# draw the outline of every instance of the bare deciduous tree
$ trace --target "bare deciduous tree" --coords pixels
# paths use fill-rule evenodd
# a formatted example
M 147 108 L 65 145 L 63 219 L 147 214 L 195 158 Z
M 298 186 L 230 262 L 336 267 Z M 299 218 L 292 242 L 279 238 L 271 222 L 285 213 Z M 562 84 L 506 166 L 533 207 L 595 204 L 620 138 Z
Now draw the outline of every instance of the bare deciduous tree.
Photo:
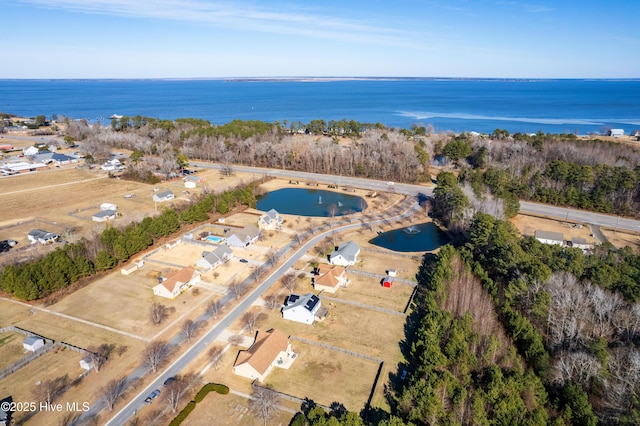
M 169 311 L 166 306 L 159 303 L 153 303 L 150 309 L 150 318 L 153 324 L 159 324 L 163 322 L 169 315 Z
M 242 335 L 236 334 L 234 335 L 229 336 L 228 341 L 231 345 L 235 346 L 239 346 L 243 341 L 244 339 Z
M 283 276 L 282 276 L 281 280 L 282 286 L 288 290 L 290 294 L 294 291 L 295 291 L 297 284 L 297 279 L 294 273 L 288 273 Z
M 88 353 L 87 357 L 92 364 L 95 371 L 99 372 L 100 370 L 108 360 L 112 353 L 115 351 L 116 347 L 114 344 L 108 344 L 104 343 L 97 347 L 91 346 L 87 349 Z
M 265 296 L 264 302 L 265 300 L 265 307 L 270 310 L 274 310 L 281 306 L 281 304 L 277 295 L 270 295 L 266 297 Z
M 251 333 L 253 333 L 258 323 L 264 316 L 264 314 L 249 311 L 244 313 L 241 319 L 242 323 L 247 330 Z
M 126 377 L 120 377 L 120 378 L 112 380 L 109 382 L 102 388 L 100 393 L 102 394 L 101 400 L 109 410 L 109 411 L 113 411 L 113 409 L 118 400 L 123 396 L 127 386 L 127 381 Z
M 280 257 L 280 255 L 278 251 L 274 249 L 271 249 L 266 252 L 265 256 L 267 261 L 271 266 L 275 266 Z
M 164 362 L 169 354 L 169 345 L 164 341 L 155 341 L 148 344 L 143 352 L 143 362 L 155 373 L 160 365 Z
M 215 319 L 218 317 L 222 309 L 222 305 L 220 301 L 218 300 L 212 300 L 207 303 L 206 313 L 211 316 Z
M 176 413 L 178 407 L 182 399 L 187 392 L 189 383 L 181 377 L 176 377 L 176 380 L 172 381 L 169 385 L 167 385 L 163 393 L 168 406 L 171 409 L 172 413 Z
M 239 298 L 244 292 L 244 286 L 238 283 L 233 283 L 228 287 L 229 292 L 235 299 L 239 299 Z
M 181 332 L 189 342 L 190 342 L 197 332 L 198 332 L 200 324 L 190 319 L 186 319 L 183 323 L 182 325 Z
M 275 410 L 277 410 L 280 400 L 280 396 L 271 389 L 254 386 L 249 403 L 249 411 L 257 417 L 262 418 L 265 426 L 266 426 L 269 419 Z
M 32 393 L 35 400 L 39 402 L 45 402 L 50 405 L 56 398 L 62 390 L 66 387 L 69 382 L 69 378 L 68 373 L 52 380 L 47 380 L 41 383 L 34 388 Z
M 223 353 L 223 348 L 218 345 L 214 345 L 209 349 L 208 354 L 210 358 L 214 368 L 217 370 L 218 369 L 222 353 Z M 230 339 L 228 343 L 231 343 Z

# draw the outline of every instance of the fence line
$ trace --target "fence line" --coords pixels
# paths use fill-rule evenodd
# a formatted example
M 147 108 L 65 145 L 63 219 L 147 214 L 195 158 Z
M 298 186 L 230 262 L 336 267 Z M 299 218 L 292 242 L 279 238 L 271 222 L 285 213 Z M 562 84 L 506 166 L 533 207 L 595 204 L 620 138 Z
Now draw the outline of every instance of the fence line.
M 322 347 L 331 350 L 346 353 L 346 354 L 360 358 L 382 364 L 383 360 L 367 355 L 354 352 L 349 350 L 334 346 L 319 342 L 314 341 L 291 335 L 289 338 L 293 340 L 296 340 L 306 344 Z
M 368 305 L 363 303 L 352 301 L 326 296 L 323 293 L 322 299 L 334 302 L 346 304 L 359 307 L 365 309 L 372 310 L 380 312 L 404 317 L 406 315 L 402 312 L 396 311 L 372 305 Z
M 252 383 L 252 388 L 259 388 L 268 390 L 276 394 L 283 399 L 285 399 L 294 402 L 300 403 L 301 406 L 306 403 L 312 401 L 307 398 L 303 399 L 289 394 L 259 385 L 256 379 Z M 317 403 L 313 400 L 314 406 L 320 407 L 327 412 L 331 412 L 331 408 Z
M 0 380 L 1 380 L 17 371 L 36 359 L 42 356 L 47 353 L 57 345 L 49 340 L 42 348 L 30 354 L 25 356 L 7 367 L 0 371 Z
M 382 279 L 386 277 L 386 275 L 374 273 L 373 272 L 365 271 L 349 268 L 347 270 L 348 273 L 352 273 L 358 275 L 365 276 L 369 276 L 369 277 Z M 393 277 L 394 283 L 398 282 L 403 283 L 409 285 L 413 287 L 417 286 L 417 282 L 406 279 L 397 277 Z

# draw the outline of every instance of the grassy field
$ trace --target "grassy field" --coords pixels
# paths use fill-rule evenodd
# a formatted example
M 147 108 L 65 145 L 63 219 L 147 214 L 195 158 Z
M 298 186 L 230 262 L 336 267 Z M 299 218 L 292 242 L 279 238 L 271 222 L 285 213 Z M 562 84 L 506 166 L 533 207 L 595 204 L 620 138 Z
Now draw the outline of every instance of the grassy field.
M 22 344 L 25 337 L 23 334 L 12 332 L 9 332 L 0 334 L 0 370 L 19 360 L 27 354 Z
M 308 345 L 297 341 L 292 341 L 292 348 L 299 354 L 289 369 L 274 368 L 265 381 L 277 391 L 300 398 L 307 397 L 322 405 L 330 406 L 332 402 L 340 402 L 351 411 L 360 411 L 364 406 L 371 390 L 378 368 L 378 363 L 360 358 L 340 352 L 312 345 Z
M 403 312 L 413 291 L 413 287 L 407 284 L 397 282 L 393 284 L 391 288 L 383 288 L 378 279 L 347 273 L 351 282 L 347 288 L 338 290 L 335 294 L 329 296 L 340 299 L 388 309 L 399 312 Z
M 3 397 L 10 396 L 16 401 L 35 401 L 33 391 L 39 383 L 48 380 L 53 380 L 67 374 L 70 380 L 74 379 L 83 372 L 78 362 L 82 359 L 82 354 L 65 348 L 57 347 L 46 354 L 28 364 L 17 372 L 7 377 L 0 381 L 0 393 Z M 16 418 L 17 424 L 20 424 L 20 419 L 24 413 L 16 413 Z

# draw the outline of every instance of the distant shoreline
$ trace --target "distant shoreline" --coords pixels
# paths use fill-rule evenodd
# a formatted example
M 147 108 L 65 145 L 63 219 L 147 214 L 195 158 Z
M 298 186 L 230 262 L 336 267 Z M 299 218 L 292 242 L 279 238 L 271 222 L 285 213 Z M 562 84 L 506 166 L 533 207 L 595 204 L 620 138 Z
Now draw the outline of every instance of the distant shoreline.
M 252 77 L 200 77 L 168 78 L 161 77 L 137 78 L 0 78 L 0 81 L 8 82 L 15 81 L 25 81 L 80 82 L 84 81 L 91 82 L 95 81 L 106 82 L 112 81 L 116 82 L 127 81 L 218 81 L 241 82 L 322 82 L 345 81 L 472 81 L 477 82 L 481 81 L 498 82 L 541 82 L 564 81 L 598 81 L 627 82 L 640 81 L 640 78 L 520 78 L 498 77 L 440 77 L 364 76 L 317 76 L 263 77 L 256 76 Z

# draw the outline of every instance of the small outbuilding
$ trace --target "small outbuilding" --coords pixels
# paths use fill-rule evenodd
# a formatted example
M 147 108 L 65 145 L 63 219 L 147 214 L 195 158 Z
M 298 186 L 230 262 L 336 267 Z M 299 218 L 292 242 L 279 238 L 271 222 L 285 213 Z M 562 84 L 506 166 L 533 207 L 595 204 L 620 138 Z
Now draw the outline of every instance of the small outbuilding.
M 388 275 L 382 281 L 382 283 L 383 287 L 387 288 L 391 288 L 393 284 L 394 279 L 393 277 Z
M 96 222 L 104 222 L 108 220 L 113 220 L 116 218 L 117 214 L 116 210 L 102 210 L 92 215 L 92 220 Z
M 624 135 L 624 130 L 622 129 L 610 129 L 608 133 L 608 136 L 611 136 L 615 138 L 618 138 Z
M 94 368 L 94 362 L 91 356 L 87 356 L 81 360 L 80 361 L 80 367 L 85 370 L 90 370 Z
M 24 349 L 29 351 L 34 352 L 41 348 L 45 346 L 45 342 L 43 338 L 42 337 L 34 336 L 28 336 L 23 342 L 23 347 Z
M 163 202 L 173 200 L 175 197 L 174 193 L 170 190 L 165 191 L 154 194 L 152 198 L 154 202 Z

